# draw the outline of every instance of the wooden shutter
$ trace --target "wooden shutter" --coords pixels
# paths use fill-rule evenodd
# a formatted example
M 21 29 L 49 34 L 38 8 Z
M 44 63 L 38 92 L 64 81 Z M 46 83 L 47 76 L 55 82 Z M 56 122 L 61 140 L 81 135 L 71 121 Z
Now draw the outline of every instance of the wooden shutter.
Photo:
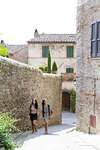
M 67 57 L 73 58 L 74 56 L 74 47 L 72 46 L 67 46 Z
M 66 68 L 66 73 L 74 73 L 74 68 Z
M 100 57 L 100 21 L 98 22 L 97 23 L 97 57 Z
M 69 73 L 69 68 L 66 68 L 66 73 Z
M 47 46 L 42 46 L 42 57 L 48 57 L 48 53 L 49 47 Z
M 92 24 L 91 29 L 91 57 L 96 57 L 96 24 L 94 24 L 96 23 Z

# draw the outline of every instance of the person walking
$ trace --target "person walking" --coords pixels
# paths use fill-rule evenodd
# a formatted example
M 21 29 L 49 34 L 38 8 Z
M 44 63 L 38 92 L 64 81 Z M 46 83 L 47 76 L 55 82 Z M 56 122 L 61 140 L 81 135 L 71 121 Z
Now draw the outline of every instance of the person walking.
M 46 99 L 43 99 L 42 102 L 42 108 L 41 109 L 43 118 L 45 122 L 45 134 L 48 134 L 48 123 L 51 118 L 52 112 L 49 104 L 48 104 Z
M 36 124 L 38 117 L 38 103 L 36 99 L 32 99 L 32 102 L 29 109 L 30 112 L 29 113 L 32 126 L 32 133 L 37 132 L 37 122 Z

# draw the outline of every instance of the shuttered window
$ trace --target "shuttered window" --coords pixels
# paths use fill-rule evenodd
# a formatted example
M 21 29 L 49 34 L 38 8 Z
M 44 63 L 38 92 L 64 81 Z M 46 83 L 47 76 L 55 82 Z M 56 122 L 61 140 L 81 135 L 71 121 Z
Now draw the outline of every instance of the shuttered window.
M 67 57 L 72 58 L 74 57 L 74 47 L 72 46 L 67 46 Z
M 42 46 L 42 57 L 48 57 L 49 46 Z
M 98 21 L 94 23 L 91 25 L 91 56 L 92 58 L 99 57 L 100 57 L 100 21 Z
M 66 68 L 66 73 L 74 73 L 74 68 Z

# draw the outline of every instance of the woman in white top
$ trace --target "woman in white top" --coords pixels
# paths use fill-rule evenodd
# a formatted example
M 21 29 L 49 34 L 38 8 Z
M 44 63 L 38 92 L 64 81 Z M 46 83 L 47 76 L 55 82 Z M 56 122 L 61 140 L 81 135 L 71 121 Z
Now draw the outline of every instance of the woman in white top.
M 36 122 L 38 118 L 38 104 L 36 99 L 32 99 L 32 102 L 29 109 L 30 113 L 29 112 L 31 122 L 32 124 L 32 131 L 33 129 L 32 133 L 34 133 L 34 131 L 37 132 L 37 126 Z
M 45 125 L 45 134 L 48 134 L 48 123 L 51 117 L 52 113 L 51 109 L 49 104 L 48 104 L 46 99 L 43 99 L 42 102 L 42 110 L 41 108 L 43 119 L 44 117 Z

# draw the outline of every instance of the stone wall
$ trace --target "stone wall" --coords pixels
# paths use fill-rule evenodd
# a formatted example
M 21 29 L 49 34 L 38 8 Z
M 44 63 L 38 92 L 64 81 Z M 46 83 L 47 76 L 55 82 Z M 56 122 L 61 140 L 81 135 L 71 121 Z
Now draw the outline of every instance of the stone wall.
M 90 131 L 91 133 L 95 133 L 100 132 L 100 58 L 91 58 L 90 51 L 91 53 L 91 25 L 92 23 L 97 21 L 100 20 L 100 0 L 91 0 L 83 1 L 83 2 L 79 0 L 79 1 L 81 5 L 79 7 L 78 5 L 77 16 L 77 108 L 77 130 L 87 132 L 89 131 L 89 125 L 90 127 Z M 90 125 L 90 116 L 91 114 L 96 116 L 96 128 L 94 128 L 91 126 Z
M 21 63 L 18 62 L 11 59 L 7 58 L 0 57 L 0 71 L 1 69 L 0 76 L 0 112 L 7 111 L 7 112 L 13 110 L 13 112 L 16 118 L 20 119 L 17 124 L 17 127 L 24 131 L 30 129 L 31 129 L 31 123 L 29 117 L 29 107 L 31 103 L 32 99 L 32 98 L 36 98 L 38 100 L 39 104 L 39 111 L 41 107 L 41 100 L 44 98 L 46 98 L 51 106 L 53 111 L 53 115 L 50 124 L 60 124 L 61 122 L 61 106 L 62 102 L 61 101 L 62 97 L 61 92 L 62 87 L 61 84 L 61 77 L 56 75 L 54 75 L 42 74 L 40 70 L 35 69 L 28 65 Z M 41 114 L 41 117 L 39 121 L 38 122 L 38 127 L 39 127 L 43 126 L 44 122 Z

